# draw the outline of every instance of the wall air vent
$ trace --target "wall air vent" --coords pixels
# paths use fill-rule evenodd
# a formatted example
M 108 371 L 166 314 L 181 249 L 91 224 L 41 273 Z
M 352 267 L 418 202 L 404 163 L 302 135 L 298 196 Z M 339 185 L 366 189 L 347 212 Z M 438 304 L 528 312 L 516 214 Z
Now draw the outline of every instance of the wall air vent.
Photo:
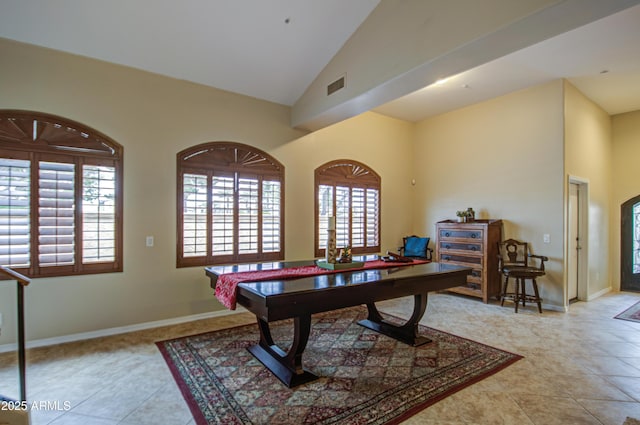
M 327 96 L 328 96 L 345 87 L 345 76 L 343 75 L 338 79 L 331 83 L 327 86 Z

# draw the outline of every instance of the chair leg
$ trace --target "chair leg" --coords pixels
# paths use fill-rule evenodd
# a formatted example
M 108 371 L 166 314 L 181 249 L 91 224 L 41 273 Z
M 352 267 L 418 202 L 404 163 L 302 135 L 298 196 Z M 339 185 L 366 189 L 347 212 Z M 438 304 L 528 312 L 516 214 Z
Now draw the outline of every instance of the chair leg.
M 526 280 L 525 278 L 521 278 L 521 294 L 522 304 L 524 308 L 526 305 L 526 294 L 527 296 L 526 289 Z
M 507 292 L 508 286 L 508 282 L 509 276 L 507 275 L 506 274 L 505 279 L 503 285 L 501 296 L 501 306 L 504 306 L 504 302 Z
M 514 291 L 515 291 L 514 297 L 515 313 L 519 312 L 518 311 L 519 299 L 520 295 L 519 294 L 520 278 L 515 278 L 515 287 Z
M 536 279 L 534 278 L 533 277 L 532 282 L 533 288 L 539 312 L 540 313 L 542 313 L 541 300 L 538 289 Z

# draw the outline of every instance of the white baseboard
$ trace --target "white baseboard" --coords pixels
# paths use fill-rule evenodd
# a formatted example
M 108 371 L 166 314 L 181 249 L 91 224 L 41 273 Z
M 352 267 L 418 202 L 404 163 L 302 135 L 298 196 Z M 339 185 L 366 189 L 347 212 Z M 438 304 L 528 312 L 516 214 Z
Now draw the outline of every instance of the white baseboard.
M 184 323 L 199 320 L 218 317 L 247 312 L 247 310 L 239 306 L 236 311 L 227 310 L 221 310 L 205 313 L 162 320 L 100 330 L 42 339 L 30 341 L 26 341 L 26 348 L 33 348 L 53 345 L 95 338 L 108 336 L 131 332 Z M 555 311 L 568 312 L 568 307 L 549 304 L 543 304 L 543 309 Z M 0 345 L 0 353 L 17 351 L 17 343 L 13 344 L 6 344 Z M 607 287 L 589 296 L 587 302 L 595 299 L 611 291 L 611 287 Z
M 605 288 L 593 294 L 588 295 L 587 300 L 588 301 L 594 300 L 595 299 L 612 291 L 611 285 L 610 287 Z
M 56 337 L 36 340 L 26 342 L 26 348 L 33 348 L 53 345 L 95 338 L 108 336 L 131 332 L 178 324 L 199 320 L 212 318 L 247 312 L 247 310 L 239 306 L 235 311 L 227 310 L 222 310 L 199 314 L 168 319 L 125 326 L 111 328 Z M 17 343 L 13 344 L 6 344 L 0 345 L 0 353 L 15 351 L 18 349 Z
M 553 304 L 548 304 L 542 303 L 542 306 L 543 310 L 547 310 L 563 312 L 565 313 L 568 312 L 568 307 L 564 306 L 561 306 Z
M 565 313 L 569 311 L 569 306 L 561 306 L 549 304 L 543 304 L 542 305 L 543 309 L 548 310 L 556 311 L 565 312 Z M 591 301 L 612 291 L 612 287 L 608 287 L 588 296 L 587 300 L 580 300 L 583 301 Z

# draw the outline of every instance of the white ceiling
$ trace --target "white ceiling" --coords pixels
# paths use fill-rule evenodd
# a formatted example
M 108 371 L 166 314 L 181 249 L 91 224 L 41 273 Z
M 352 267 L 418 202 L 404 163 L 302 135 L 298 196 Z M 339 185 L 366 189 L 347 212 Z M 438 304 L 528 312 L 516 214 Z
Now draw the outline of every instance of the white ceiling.
M 286 105 L 293 105 L 345 42 L 378 4 L 379 0 L 160 0 L 0 0 L 0 37 L 60 50 L 215 87 Z M 455 76 L 443 84 L 429 87 L 374 109 L 378 113 L 414 121 L 557 78 L 566 78 L 609 113 L 614 114 L 640 109 L 640 5 L 626 10 Z
M 0 37 L 11 39 L 132 67 L 291 106 L 379 2 L 378 0 L 76 0 L 0 0 Z
M 599 105 L 611 115 L 640 109 L 640 6 L 635 6 L 503 57 L 448 79 L 443 84 L 430 86 L 374 109 L 377 112 L 411 121 L 417 121 L 426 117 L 449 111 L 514 91 L 560 78 L 566 78 L 584 94 Z

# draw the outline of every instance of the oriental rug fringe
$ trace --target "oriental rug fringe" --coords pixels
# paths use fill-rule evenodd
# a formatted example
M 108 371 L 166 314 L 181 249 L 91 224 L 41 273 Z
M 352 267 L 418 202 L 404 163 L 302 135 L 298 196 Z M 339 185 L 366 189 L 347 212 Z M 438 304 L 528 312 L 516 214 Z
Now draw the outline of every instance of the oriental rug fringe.
M 434 341 L 419 347 L 412 347 L 358 325 L 357 321 L 367 317 L 367 311 L 363 306 L 329 312 L 312 316 L 312 330 L 303 358 L 303 365 L 321 378 L 289 390 L 245 349 L 259 340 L 257 325 L 249 325 L 169 340 L 156 343 L 164 357 L 191 410 L 197 424 L 283 424 L 323 424 L 396 424 L 440 400 L 503 369 L 523 357 L 421 325 L 419 333 Z M 271 323 L 272 337 L 285 349 L 291 344 L 292 320 Z M 387 320 L 402 323 L 400 319 L 384 314 Z
M 640 322 L 640 302 L 638 302 L 627 309 L 614 317 L 617 319 L 627 320 L 629 321 Z

